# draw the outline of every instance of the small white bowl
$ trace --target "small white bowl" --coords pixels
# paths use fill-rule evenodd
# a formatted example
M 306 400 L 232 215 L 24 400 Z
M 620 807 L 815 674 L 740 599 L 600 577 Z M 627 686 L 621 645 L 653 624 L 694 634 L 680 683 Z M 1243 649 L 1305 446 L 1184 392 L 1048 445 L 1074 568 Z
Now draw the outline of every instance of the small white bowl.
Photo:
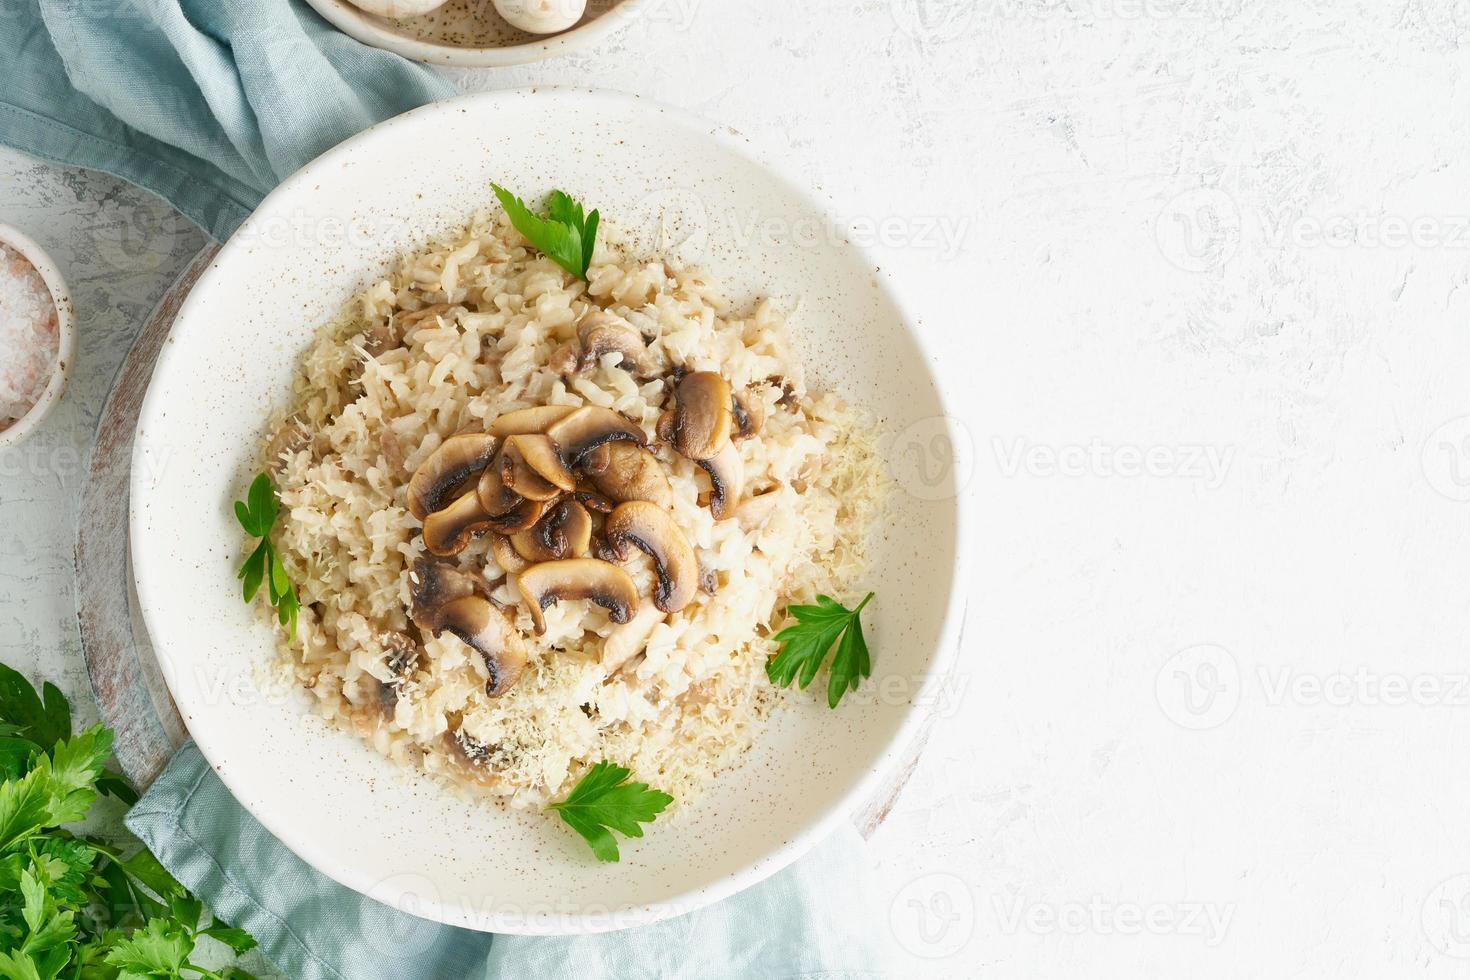
M 42 278 L 56 307 L 58 327 L 58 355 L 49 382 L 36 402 L 27 413 L 8 428 L 0 430 L 0 450 L 19 445 L 38 427 L 59 401 L 69 381 L 74 361 L 76 341 L 74 310 L 69 292 L 58 267 L 36 242 L 12 227 L 0 223 L 0 241 L 9 246 L 32 264 Z
M 459 31 L 454 23 L 440 24 L 435 22 L 454 18 L 483 17 L 499 19 L 491 0 L 474 0 L 473 9 L 463 9 L 466 0 L 451 0 L 439 11 L 397 22 L 366 12 L 348 0 L 306 0 L 324 18 L 357 41 L 421 62 L 454 67 L 481 68 L 520 65 L 571 52 L 602 40 L 634 19 L 635 11 L 645 5 L 642 0 L 590 0 L 587 13 L 577 26 L 559 33 L 540 36 L 527 34 L 505 24 L 501 33 L 504 43 L 465 45 L 451 43 L 449 38 Z

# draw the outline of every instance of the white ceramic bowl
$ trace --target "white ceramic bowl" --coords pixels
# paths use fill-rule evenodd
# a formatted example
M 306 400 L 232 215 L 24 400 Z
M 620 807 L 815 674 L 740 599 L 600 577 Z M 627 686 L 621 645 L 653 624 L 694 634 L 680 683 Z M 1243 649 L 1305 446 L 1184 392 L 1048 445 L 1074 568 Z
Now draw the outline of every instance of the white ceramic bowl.
M 71 297 L 58 267 L 37 243 L 13 227 L 0 224 L 0 241 L 12 247 L 33 265 L 44 281 L 56 306 L 58 325 L 58 356 L 52 367 L 51 377 L 37 401 L 26 414 L 0 433 L 0 449 L 18 445 L 32 434 L 59 401 L 69 381 L 74 364 L 76 341 L 75 316 Z
M 340 30 L 359 41 L 425 63 L 468 68 L 503 67 L 524 64 L 567 53 L 596 43 L 633 21 L 647 0 L 590 0 L 584 19 L 571 29 L 552 35 L 533 35 L 513 28 L 499 17 L 490 0 L 450 0 L 444 7 L 428 14 L 394 20 L 371 14 L 347 0 L 306 0 L 318 13 Z
M 369 130 L 317 159 L 271 194 L 224 248 L 188 298 L 158 363 L 139 422 L 132 475 L 132 551 L 140 605 L 168 684 L 191 735 L 234 794 L 267 828 L 319 871 L 391 905 L 463 927 L 518 933 L 586 933 L 642 923 L 698 907 L 758 881 L 799 856 L 887 779 L 895 754 L 916 731 L 958 633 L 960 501 L 947 477 L 923 483 L 909 469 L 912 453 L 949 434 L 926 354 L 869 258 L 831 233 L 828 216 L 800 187 L 776 175 L 723 127 L 625 96 L 545 90 L 483 94 L 425 107 Z M 768 294 L 796 313 L 791 325 L 814 385 L 834 386 L 876 419 L 900 485 L 874 543 L 873 601 L 863 619 L 874 657 L 874 676 L 833 712 L 817 687 L 791 695 L 738 767 L 714 780 L 707 796 L 622 846 L 622 863 L 598 865 L 580 840 L 546 815 L 460 801 L 312 716 L 295 692 L 260 690 L 257 672 L 275 656 L 272 633 L 240 599 L 235 573 L 247 546 L 230 508 L 252 478 L 266 414 L 289 400 L 291 377 L 316 328 L 406 249 L 460 226 L 475 208 L 493 206 L 492 179 L 533 200 L 560 187 L 630 230 L 637 248 L 651 252 L 660 237 L 682 258 L 704 258 L 740 302 Z

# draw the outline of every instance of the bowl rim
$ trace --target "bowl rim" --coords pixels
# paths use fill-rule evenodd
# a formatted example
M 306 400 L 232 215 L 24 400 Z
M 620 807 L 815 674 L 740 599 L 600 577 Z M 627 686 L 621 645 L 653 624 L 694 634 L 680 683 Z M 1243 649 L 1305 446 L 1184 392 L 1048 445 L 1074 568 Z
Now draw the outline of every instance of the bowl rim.
M 646 0 L 622 0 L 595 19 L 557 34 L 546 35 L 544 39 L 503 46 L 462 46 L 439 43 L 406 36 L 383 27 L 373 15 L 354 6 L 350 0 L 306 0 L 313 9 L 335 27 L 362 43 L 395 53 L 418 62 L 450 67 L 489 68 L 523 65 L 558 56 L 596 43 L 629 23 Z
M 872 797 L 931 719 L 934 689 L 949 681 L 957 662 L 966 606 L 969 559 L 964 547 L 970 523 L 967 487 L 958 484 L 954 497 L 955 555 L 950 571 L 951 588 L 938 635 L 933 663 L 896 732 L 868 770 L 820 815 L 803 827 L 794 828 L 788 841 L 745 868 L 703 886 L 693 887 L 656 903 L 586 914 L 530 913 L 507 918 L 485 913 L 469 917 L 451 902 L 415 895 L 418 917 L 473 930 L 528 935 L 585 935 L 650 924 L 721 901 L 782 870 L 836 830 L 862 802 Z M 293 195 L 358 148 L 391 133 L 408 118 L 464 111 L 467 105 L 494 106 L 533 100 L 592 104 L 657 114 L 710 138 L 781 182 L 815 211 L 835 221 L 837 216 L 825 196 L 812 189 L 774 154 L 763 151 L 737 130 L 664 103 L 616 92 L 570 87 L 526 87 L 469 94 L 419 107 L 368 128 L 314 159 L 272 191 L 220 250 L 181 307 L 175 322 L 186 319 L 232 256 L 274 202 Z M 262 814 L 246 807 L 262 826 L 317 871 L 357 892 L 400 909 L 407 890 L 395 891 L 357 868 L 335 864 L 314 842 L 310 828 L 297 828 L 280 813 Z M 941 363 L 935 344 L 927 343 L 914 327 L 919 321 L 894 287 L 892 277 L 866 246 L 849 240 L 846 244 L 873 273 L 873 282 L 902 317 L 902 327 L 929 368 L 947 435 L 958 445 L 965 435 L 933 365 Z M 151 383 L 137 420 L 130 484 L 130 549 L 144 622 L 151 620 L 149 557 L 139 550 L 141 512 L 137 504 L 146 485 L 146 429 L 159 410 Z M 216 746 L 191 732 L 203 756 L 238 801 L 233 767 L 219 768 Z M 165 343 L 155 367 L 155 378 L 178 353 L 179 346 Z M 174 658 L 157 657 L 170 692 L 176 684 Z
M 69 290 L 58 266 L 39 244 L 19 230 L 7 224 L 0 223 L 0 240 L 28 260 L 40 275 L 50 294 L 57 311 L 58 351 L 47 385 L 31 408 L 9 428 L 0 431 L 0 449 L 16 446 L 25 441 L 49 415 L 61 398 L 69 382 L 74 365 L 76 344 L 75 313 Z

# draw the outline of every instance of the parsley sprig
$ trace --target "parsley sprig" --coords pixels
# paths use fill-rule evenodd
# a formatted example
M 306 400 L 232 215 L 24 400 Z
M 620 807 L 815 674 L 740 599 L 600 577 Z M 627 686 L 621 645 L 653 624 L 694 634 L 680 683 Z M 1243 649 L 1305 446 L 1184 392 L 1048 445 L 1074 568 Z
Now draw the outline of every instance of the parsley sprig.
M 789 607 L 787 612 L 798 621 L 775 634 L 774 639 L 780 646 L 777 656 L 767 663 L 767 676 L 779 687 L 786 688 L 796 679 L 800 688 L 805 689 L 813 680 L 828 652 L 836 645 L 829 672 L 828 699 L 829 708 L 835 708 L 846 693 L 857 688 L 861 679 L 871 676 L 871 660 L 859 617 L 863 609 L 874 596 L 871 592 L 851 611 L 826 595 L 817 595 L 817 605 L 798 605 Z
M 0 663 L 0 978 L 11 980 L 193 978 L 200 980 L 254 980 L 249 973 L 235 965 L 216 972 L 197 965 L 191 959 L 202 936 L 216 939 L 239 954 L 255 946 L 255 939 L 214 919 L 206 924 L 203 906 L 144 849 L 76 834 L 62 827 L 84 819 L 100 794 L 113 795 L 129 805 L 138 799 L 129 781 L 106 766 L 113 744 L 112 732 L 98 724 L 73 734 L 70 707 L 61 692 L 48 682 L 39 694 L 21 674 Z
M 501 186 L 492 183 L 492 189 L 509 216 L 514 227 L 535 247 L 573 275 L 585 280 L 593 255 L 600 216 L 597 210 L 585 215 L 583 205 L 560 190 L 553 190 L 547 201 L 548 216 L 544 218 L 535 215 L 522 200 Z
M 631 774 L 629 769 L 602 760 L 584 775 L 565 800 L 550 805 L 570 827 L 585 839 L 598 859 L 605 862 L 620 861 L 618 845 L 609 828 L 630 837 L 641 838 L 644 832 L 638 824 L 652 822 L 674 799 L 668 793 L 650 789 L 646 783 L 628 781 Z
M 247 501 L 236 501 L 234 507 L 237 518 L 247 533 L 262 540 L 245 561 L 237 576 L 243 583 L 244 601 L 252 602 L 264 581 L 272 606 L 278 610 L 278 623 L 289 628 L 290 639 L 295 639 L 299 610 L 299 598 L 268 536 L 280 511 L 276 488 L 267 474 L 261 473 L 254 480 L 248 492 Z

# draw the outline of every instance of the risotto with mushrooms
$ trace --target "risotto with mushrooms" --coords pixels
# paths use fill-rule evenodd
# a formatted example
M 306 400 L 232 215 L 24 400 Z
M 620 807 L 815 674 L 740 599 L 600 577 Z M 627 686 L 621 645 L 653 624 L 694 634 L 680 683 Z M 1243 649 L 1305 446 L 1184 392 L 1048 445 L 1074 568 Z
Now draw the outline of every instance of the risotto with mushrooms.
M 780 693 L 765 674 L 788 606 L 853 587 L 864 571 L 865 539 L 881 505 L 883 481 L 867 424 L 831 393 L 809 389 L 780 312 L 767 302 L 735 308 L 705 274 L 634 256 L 605 228 L 581 279 L 535 249 L 499 210 L 479 215 L 462 233 L 405 259 L 320 334 L 299 372 L 293 409 L 273 424 L 266 455 L 282 507 L 271 541 L 300 598 L 299 629 L 280 632 L 285 667 L 326 717 L 357 732 L 379 752 L 462 787 L 524 806 L 545 804 L 600 760 L 612 759 L 684 802 L 749 744 Z

